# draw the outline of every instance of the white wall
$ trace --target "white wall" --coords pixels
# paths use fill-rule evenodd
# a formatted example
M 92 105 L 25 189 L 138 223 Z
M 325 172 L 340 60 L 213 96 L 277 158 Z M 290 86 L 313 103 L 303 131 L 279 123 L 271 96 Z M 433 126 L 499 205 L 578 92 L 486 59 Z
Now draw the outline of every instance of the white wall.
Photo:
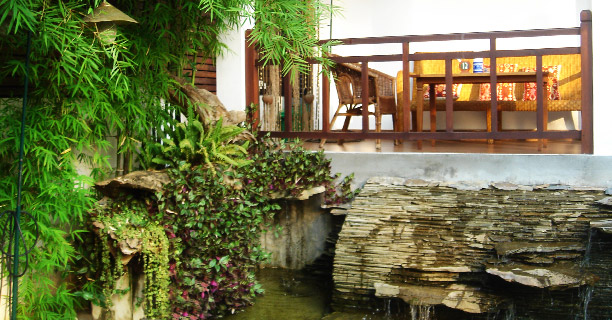
M 611 108 L 607 108 L 606 81 L 609 63 L 605 51 L 607 44 L 606 32 L 612 29 L 610 18 L 611 5 L 609 0 L 522 0 L 502 1 L 480 0 L 430 0 L 426 1 L 404 0 L 334 0 L 333 5 L 342 7 L 341 12 L 332 19 L 332 38 L 367 37 L 375 36 L 473 32 L 575 27 L 580 26 L 580 11 L 587 9 L 593 10 L 594 48 L 594 102 L 595 154 L 612 154 L 612 132 L 612 127 L 608 123 L 612 112 Z M 233 40 L 230 44 L 234 51 L 241 53 L 240 57 L 229 54 L 218 60 L 218 89 L 221 100 L 231 109 L 242 109 L 244 104 L 244 42 L 242 38 L 244 33 L 240 31 L 240 40 Z M 499 40 L 497 49 L 575 46 L 579 44 L 579 37 L 543 37 L 538 39 L 520 40 Z M 411 52 L 471 50 L 487 50 L 489 44 L 485 41 L 460 41 L 458 42 L 411 44 Z M 338 46 L 332 52 L 343 55 L 360 55 L 401 53 L 401 45 L 393 44 L 385 46 Z M 566 113 L 552 115 L 550 129 L 573 129 L 579 122 L 579 113 Z M 504 127 L 524 128 L 532 122 L 530 114 L 506 113 L 504 117 Z M 457 125 L 458 129 L 467 126 L 482 126 L 480 114 L 460 116 L 455 117 L 464 122 Z M 393 76 L 401 67 L 400 63 L 377 63 L 370 66 Z M 321 39 L 327 39 L 330 34 L 329 25 L 327 21 L 321 28 Z M 383 129 L 390 129 L 390 117 L 383 120 Z M 351 128 L 359 128 L 361 119 L 355 119 Z M 335 105 L 336 97 L 331 97 L 331 106 Z M 443 112 L 438 118 L 443 122 Z M 332 86 L 331 93 L 335 96 L 335 90 Z M 341 126 L 341 119 L 335 127 Z M 372 119 L 370 127 L 374 128 Z
M 610 98 L 609 76 L 611 71 L 610 63 L 610 32 L 612 29 L 612 3 L 608 0 L 593 0 L 593 28 L 594 88 L 594 153 L 597 155 L 612 155 L 612 127 L 611 123 L 612 115 L 612 104 Z
M 585 0 L 524 0 L 502 1 L 478 0 L 436 0 L 420 1 L 378 0 L 374 3 L 370 0 L 336 0 L 332 3 L 342 7 L 340 15 L 333 18 L 332 31 L 333 38 L 371 37 L 376 36 L 415 35 L 496 31 L 572 27 L 579 27 L 579 14 L 581 10 L 589 8 Z M 428 43 L 411 43 L 411 52 L 473 50 L 487 50 L 489 45 L 487 40 L 463 41 Z M 577 37 L 547 37 L 535 39 L 507 40 L 503 39 L 498 41 L 498 49 L 532 47 L 556 47 L 579 44 Z M 380 48 L 372 46 L 341 46 L 334 48 L 334 52 L 343 55 L 366 54 L 386 54 L 401 53 L 401 46 L 397 43 Z M 377 67 L 390 74 L 397 72 L 399 64 L 379 63 Z M 330 35 L 329 29 L 326 25 L 321 31 L 322 37 Z
M 374 6 L 370 0 L 334 0 L 333 4 L 342 7 L 340 15 L 333 18 L 332 31 L 332 38 L 343 38 L 403 35 L 437 34 L 569 27 L 579 26 L 579 14 L 581 10 L 590 8 L 588 1 L 580 0 L 517 0 L 508 5 L 501 5 L 502 1 L 478 0 L 466 0 L 459 2 L 455 0 L 407 1 L 389 0 L 378 0 Z M 497 44 L 498 49 L 510 49 L 579 46 L 579 38 L 565 36 L 522 39 L 500 39 Z M 456 51 L 473 51 L 488 50 L 489 46 L 488 40 L 414 43 L 410 46 L 411 52 Z M 347 56 L 354 55 L 401 54 L 401 47 L 398 43 L 381 46 L 340 46 L 334 48 L 334 53 Z M 458 112 L 455 116 L 455 129 L 486 129 L 484 112 Z M 534 113 L 504 113 L 504 129 L 532 129 L 536 127 Z M 579 123 L 576 113 L 565 112 L 554 114 L 548 129 L 555 130 L 575 129 L 574 124 Z M 394 76 L 401 67 L 401 62 L 392 63 L 372 63 L 371 67 Z M 438 117 L 438 128 L 444 128 L 444 111 Z M 391 129 L 390 116 L 383 120 L 383 129 Z M 352 121 L 352 129 L 360 129 L 360 120 Z M 326 25 L 321 32 L 322 36 L 329 37 L 329 29 Z M 333 89 L 331 101 L 337 100 Z M 428 121 L 424 121 L 425 130 L 429 128 Z M 425 120 L 429 117 L 428 112 L 424 112 Z M 372 118 L 370 127 L 374 127 Z M 340 124 L 336 124 L 335 129 L 339 128 Z
M 245 41 L 244 37 L 245 31 L 251 27 L 248 23 L 236 30 L 226 33 L 221 36 L 221 41 L 225 43 L 229 49 L 221 55 L 217 57 L 216 63 L 217 69 L 217 95 L 221 101 L 228 110 L 245 110 L 246 103 L 245 82 Z

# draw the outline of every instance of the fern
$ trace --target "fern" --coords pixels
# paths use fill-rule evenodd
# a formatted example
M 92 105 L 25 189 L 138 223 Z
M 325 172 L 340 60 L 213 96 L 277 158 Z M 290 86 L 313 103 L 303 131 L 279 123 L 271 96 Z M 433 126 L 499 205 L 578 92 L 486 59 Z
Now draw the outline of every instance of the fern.
M 188 122 L 176 124 L 174 131 L 169 132 L 169 138 L 162 139 L 159 149 L 163 151 L 161 154 L 152 159 L 152 163 L 159 165 L 163 167 L 172 166 L 180 167 L 183 170 L 187 170 L 193 166 L 200 165 L 205 165 L 212 169 L 222 165 L 226 166 L 241 167 L 252 162 L 246 158 L 248 154 L 247 150 L 248 142 L 246 142 L 241 145 L 232 141 L 245 130 L 237 126 L 223 126 L 222 119 L 218 120 L 214 125 L 210 125 L 206 130 L 202 124 L 196 119 L 189 120 L 188 116 Z

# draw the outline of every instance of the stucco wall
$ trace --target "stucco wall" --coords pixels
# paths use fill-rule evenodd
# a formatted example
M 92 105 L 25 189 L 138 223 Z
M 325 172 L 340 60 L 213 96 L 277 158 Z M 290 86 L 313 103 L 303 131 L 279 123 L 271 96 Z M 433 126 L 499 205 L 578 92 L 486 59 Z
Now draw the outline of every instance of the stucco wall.
M 339 173 L 344 176 L 351 173 L 355 173 L 354 186 L 362 186 L 368 178 L 379 176 L 390 176 L 411 179 L 419 179 L 456 182 L 461 181 L 483 182 L 487 183 L 496 182 L 506 182 L 525 185 L 556 184 L 563 185 L 608 188 L 612 187 L 612 171 L 610 167 L 612 157 L 608 156 L 580 155 L 552 155 L 530 154 L 515 155 L 505 154 L 462 154 L 440 153 L 370 153 L 326 152 L 326 156 L 332 160 L 332 173 Z

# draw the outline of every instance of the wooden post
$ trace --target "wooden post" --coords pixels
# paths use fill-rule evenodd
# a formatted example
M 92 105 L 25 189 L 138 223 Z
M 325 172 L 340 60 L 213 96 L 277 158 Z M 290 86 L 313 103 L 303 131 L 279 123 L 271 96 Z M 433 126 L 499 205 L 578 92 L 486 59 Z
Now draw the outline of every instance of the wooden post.
M 592 45 L 592 14 L 590 10 L 583 10 L 580 15 L 581 21 L 580 29 L 581 43 L 581 111 L 582 123 L 581 152 L 585 154 L 592 154 L 594 150 L 593 141 L 593 68 Z
M 400 131 L 405 132 L 410 131 L 410 106 L 411 102 L 410 97 L 410 77 L 409 54 L 409 43 L 402 43 L 402 49 L 403 53 L 402 62 L 403 69 L 402 76 L 403 83 L 402 84 L 402 100 L 403 102 L 398 111 L 398 116 L 400 120 Z
M 330 111 L 330 82 L 327 74 L 323 74 L 322 79 L 322 113 L 323 111 L 322 118 L 322 131 L 327 134 L 330 130 L 329 109 Z M 329 76 L 333 76 L 330 71 Z
M 252 30 L 247 30 L 245 33 L 245 79 L 246 101 L 246 106 L 249 106 L 254 103 L 256 106 L 251 115 L 251 119 L 247 119 L 252 122 L 253 128 L 258 128 L 259 124 L 259 82 L 256 63 L 256 53 L 255 44 L 250 44 L 249 40 Z
M 539 136 L 544 130 L 544 112 L 543 107 L 544 105 L 543 100 L 549 98 L 544 96 L 543 79 L 543 75 L 542 66 L 543 64 L 541 55 L 536 55 L 536 81 L 537 87 L 536 91 L 537 97 L 537 131 Z
M 542 147 L 546 147 L 546 141 L 542 137 L 542 133 L 547 130 L 548 116 L 547 104 L 544 102 L 549 98 L 547 92 L 544 88 L 543 75 L 543 68 L 542 55 L 536 55 L 536 80 L 537 90 L 536 88 L 537 96 L 537 131 L 539 138 L 538 151 L 542 151 Z
M 491 95 L 491 132 L 497 132 L 497 118 L 498 114 L 497 110 L 498 106 L 497 87 L 498 83 L 497 78 L 497 62 L 496 43 L 496 39 L 492 38 L 490 41 L 490 77 L 491 81 L 490 85 Z
M 291 84 L 290 73 L 283 76 L 282 80 L 283 84 L 284 108 L 284 122 L 285 132 L 292 132 L 292 89 Z
M 490 74 L 491 82 L 490 86 L 491 94 L 491 104 L 490 109 L 487 116 L 487 128 L 491 132 L 498 132 L 498 108 L 497 85 L 497 61 L 496 42 L 496 38 L 494 37 L 490 39 Z M 486 141 L 491 145 L 494 141 L 493 139 L 489 139 Z
M 454 132 L 453 119 L 453 105 L 452 84 L 453 80 L 452 79 L 452 59 L 445 59 L 445 71 L 446 93 L 446 132 Z M 436 99 L 435 94 L 434 96 L 430 96 L 430 100 L 432 99 Z M 429 111 L 432 112 L 432 110 Z
M 361 64 L 361 86 L 362 92 L 361 90 L 362 104 L 362 132 L 366 134 L 369 130 L 369 117 L 368 112 L 369 112 L 368 108 L 369 104 L 369 83 L 368 62 L 364 60 Z

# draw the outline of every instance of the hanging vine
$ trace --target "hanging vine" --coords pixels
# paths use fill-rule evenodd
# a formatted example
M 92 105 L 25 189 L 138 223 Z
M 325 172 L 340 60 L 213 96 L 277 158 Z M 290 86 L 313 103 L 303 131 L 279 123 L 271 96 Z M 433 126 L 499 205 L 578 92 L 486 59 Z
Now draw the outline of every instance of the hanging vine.
M 170 310 L 169 295 L 169 286 L 170 282 L 169 271 L 169 243 L 164 230 L 161 226 L 156 225 L 149 228 L 144 232 L 142 256 L 144 264 L 145 284 L 144 290 L 146 303 L 145 308 L 146 315 L 148 319 L 162 319 L 168 315 Z
M 158 224 L 156 219 L 150 215 L 149 209 L 154 208 L 152 199 L 122 195 L 116 200 L 107 200 L 106 206 L 100 206 L 92 212 L 92 225 L 96 228 L 95 232 L 100 239 L 102 249 L 100 256 L 99 266 L 91 269 L 92 279 L 97 279 L 93 274 L 100 273 L 99 282 L 104 298 L 104 308 L 108 311 L 112 304 L 112 296 L 126 294 L 131 288 L 120 290 L 115 288 L 117 282 L 126 272 L 128 262 L 135 256 L 142 261 L 145 279 L 144 293 L 145 297 L 144 306 L 147 317 L 151 319 L 163 319 L 168 316 L 169 308 L 169 243 L 163 227 Z

